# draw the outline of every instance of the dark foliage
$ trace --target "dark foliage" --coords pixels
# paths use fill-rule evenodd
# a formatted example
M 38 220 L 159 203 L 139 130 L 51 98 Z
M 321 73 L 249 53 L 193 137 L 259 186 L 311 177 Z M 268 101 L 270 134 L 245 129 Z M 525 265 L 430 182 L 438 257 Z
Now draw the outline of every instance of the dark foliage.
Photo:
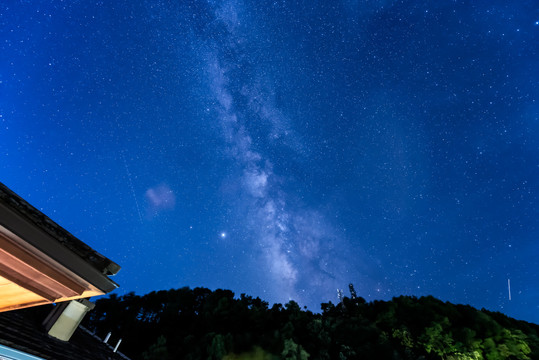
M 131 293 L 121 297 L 114 296 L 98 300 L 96 308 L 85 318 L 85 325 L 103 337 L 110 331 L 117 338 L 123 338 L 122 351 L 135 359 L 373 359 L 539 359 L 539 326 L 485 310 L 479 311 L 469 306 L 444 303 L 430 296 L 418 298 L 403 296 L 387 301 L 375 301 L 368 304 L 362 297 L 344 298 L 340 304 L 324 303 L 320 314 L 301 309 L 293 300 L 283 306 L 279 304 L 269 307 L 267 302 L 243 294 L 237 299 L 232 291 L 182 288 L 175 290 L 153 292 L 140 297 Z

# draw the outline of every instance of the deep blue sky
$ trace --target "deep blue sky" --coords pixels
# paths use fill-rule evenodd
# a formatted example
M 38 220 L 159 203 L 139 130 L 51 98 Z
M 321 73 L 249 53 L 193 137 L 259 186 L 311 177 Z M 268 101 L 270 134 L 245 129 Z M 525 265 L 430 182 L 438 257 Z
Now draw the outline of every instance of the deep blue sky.
M 160 1 L 3 1 L 0 10 L 0 180 L 89 245 L 123 266 L 115 280 L 121 284 L 120 293 L 183 287 L 228 288 L 280 303 L 293 299 L 315 311 L 323 301 L 336 301 L 336 290 L 354 282 L 358 294 L 368 300 L 389 298 L 403 294 L 436 296 L 444 300 L 500 311 L 517 318 L 539 323 L 539 206 L 539 7 L 536 1 L 394 1 L 390 0 L 296 1 Z M 508 299 L 507 279 L 511 280 L 512 301 Z

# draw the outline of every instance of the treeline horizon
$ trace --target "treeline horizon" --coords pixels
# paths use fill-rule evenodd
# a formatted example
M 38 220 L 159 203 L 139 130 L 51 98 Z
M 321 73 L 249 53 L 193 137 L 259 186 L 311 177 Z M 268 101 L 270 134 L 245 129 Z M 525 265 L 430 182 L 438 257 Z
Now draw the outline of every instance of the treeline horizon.
M 388 301 L 376 300 L 369 302 L 357 295 L 350 284 L 350 296 L 341 298 L 339 303 L 322 303 L 320 314 L 301 308 L 295 301 L 269 306 L 268 302 L 243 294 L 238 297 L 230 290 L 218 289 L 214 291 L 200 287 L 154 291 L 141 296 L 130 293 L 120 296 L 114 294 L 96 301 L 96 307 L 84 318 L 83 325 L 103 338 L 110 332 L 115 339 L 123 338 L 120 350 L 134 360 L 211 359 L 299 359 L 304 360 L 311 359 L 487 359 L 539 359 L 539 325 L 511 318 L 501 313 L 441 301 L 431 296 L 400 296 Z

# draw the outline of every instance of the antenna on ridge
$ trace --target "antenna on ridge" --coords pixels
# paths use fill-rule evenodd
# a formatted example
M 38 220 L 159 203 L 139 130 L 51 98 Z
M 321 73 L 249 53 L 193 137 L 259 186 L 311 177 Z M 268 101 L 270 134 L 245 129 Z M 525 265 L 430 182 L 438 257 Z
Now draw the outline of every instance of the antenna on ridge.
M 341 289 L 337 289 L 337 295 L 340 303 L 341 302 L 342 304 L 344 296 L 343 295 L 343 290 Z
M 353 300 L 357 298 L 357 294 L 352 283 L 350 283 L 349 286 L 349 290 L 351 295 L 351 299 Z

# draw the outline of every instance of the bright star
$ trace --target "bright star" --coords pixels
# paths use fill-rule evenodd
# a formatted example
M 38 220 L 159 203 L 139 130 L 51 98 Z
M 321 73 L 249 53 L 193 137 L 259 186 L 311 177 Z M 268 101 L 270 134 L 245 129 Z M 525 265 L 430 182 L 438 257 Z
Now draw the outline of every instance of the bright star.
M 226 237 L 226 233 L 224 232 L 223 232 L 220 234 L 221 238 L 225 238 Z

